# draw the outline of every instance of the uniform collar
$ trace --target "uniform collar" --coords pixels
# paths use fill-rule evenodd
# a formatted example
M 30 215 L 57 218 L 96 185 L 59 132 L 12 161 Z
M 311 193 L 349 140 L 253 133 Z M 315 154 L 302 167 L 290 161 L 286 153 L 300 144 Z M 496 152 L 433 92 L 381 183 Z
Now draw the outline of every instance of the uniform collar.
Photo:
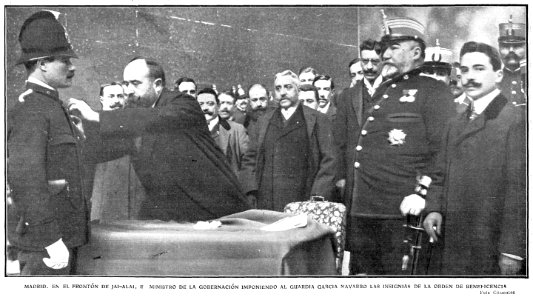
M 41 86 L 53 91 L 56 91 L 56 89 L 52 87 L 40 80 L 34 77 L 30 77 L 32 76 L 28 77 L 27 82 L 33 83 Z
M 26 82 L 26 88 L 38 93 L 50 96 L 52 98 L 60 102 L 59 98 L 59 94 L 57 90 L 52 88 L 41 81 L 34 78 L 29 77 L 27 81 Z
M 418 67 L 409 71 L 391 78 L 386 81 L 382 82 L 388 84 L 389 84 L 402 81 L 407 80 L 412 77 L 417 76 L 421 73 L 422 69 Z

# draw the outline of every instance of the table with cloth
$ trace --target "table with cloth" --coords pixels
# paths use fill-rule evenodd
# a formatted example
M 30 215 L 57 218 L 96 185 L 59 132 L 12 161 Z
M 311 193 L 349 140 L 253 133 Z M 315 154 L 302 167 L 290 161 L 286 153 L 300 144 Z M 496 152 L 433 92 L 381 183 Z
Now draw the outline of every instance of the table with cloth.
M 220 218 L 221 226 L 217 228 L 205 229 L 196 229 L 193 223 L 184 223 L 153 221 L 127 220 L 104 223 L 93 222 L 90 242 L 79 249 L 78 257 L 77 274 L 82 275 L 112 276 L 251 276 L 308 275 L 336 275 L 334 251 L 332 241 L 335 232 L 327 226 L 318 223 L 307 217 L 307 226 L 280 231 L 265 231 L 260 229 L 264 226 L 295 215 L 265 210 L 249 210 Z

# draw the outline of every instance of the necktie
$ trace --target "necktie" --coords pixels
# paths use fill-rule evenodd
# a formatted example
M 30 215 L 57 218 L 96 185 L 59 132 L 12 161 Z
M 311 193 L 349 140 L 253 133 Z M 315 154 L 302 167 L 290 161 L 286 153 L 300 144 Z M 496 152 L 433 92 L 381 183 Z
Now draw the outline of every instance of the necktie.
M 468 119 L 471 121 L 475 119 L 479 116 L 479 114 L 475 112 L 474 105 L 474 101 L 470 99 L 468 99 L 469 103 L 467 114 Z

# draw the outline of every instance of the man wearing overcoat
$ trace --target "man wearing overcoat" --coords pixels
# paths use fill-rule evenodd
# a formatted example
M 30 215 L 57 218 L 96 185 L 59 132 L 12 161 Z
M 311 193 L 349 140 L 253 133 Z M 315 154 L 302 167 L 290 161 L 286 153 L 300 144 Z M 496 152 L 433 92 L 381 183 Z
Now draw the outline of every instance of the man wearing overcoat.
M 205 117 L 196 99 L 188 95 L 169 91 L 165 88 L 165 77 L 163 69 L 157 62 L 137 56 L 124 68 L 124 80 L 135 94 L 135 100 L 140 108 L 132 108 L 124 110 L 104 111 L 99 114 L 93 111 L 82 101 L 71 100 L 71 109 L 80 111 L 83 118 L 98 122 L 102 136 L 106 138 L 119 138 L 133 139 L 135 145 L 132 149 L 132 163 L 139 178 L 146 191 L 147 199 L 141 204 L 139 219 L 157 219 L 165 221 L 193 221 L 213 219 L 249 209 L 245 196 L 242 192 L 236 176 L 230 167 L 223 153 L 215 143 L 209 132 Z
M 496 86 L 503 78 L 502 66 L 496 49 L 486 44 L 474 42 L 468 42 L 463 45 L 461 52 L 462 83 L 470 103 L 469 110 L 452 118 L 444 132 L 443 150 L 439 156 L 438 167 L 445 175 L 445 181 L 434 184 L 441 193 L 428 193 L 426 209 L 429 213 L 424 222 L 425 230 L 437 241 L 444 241 L 442 271 L 442 275 L 517 275 L 525 265 L 527 249 L 526 244 L 527 237 L 526 158 L 526 126 L 524 110 L 518 105 L 510 102 Z
M 275 95 L 280 104 L 278 108 L 268 110 L 265 115 L 259 118 L 250 135 L 250 147 L 243 159 L 242 170 L 240 176 L 244 191 L 252 201 L 257 197 L 257 208 L 282 211 L 285 205 L 291 202 L 308 200 L 311 195 L 324 196 L 327 200 L 331 199 L 334 186 L 335 164 L 332 142 L 331 126 L 327 116 L 301 104 L 298 95 L 299 80 L 296 74 L 288 70 L 276 75 L 275 84 Z

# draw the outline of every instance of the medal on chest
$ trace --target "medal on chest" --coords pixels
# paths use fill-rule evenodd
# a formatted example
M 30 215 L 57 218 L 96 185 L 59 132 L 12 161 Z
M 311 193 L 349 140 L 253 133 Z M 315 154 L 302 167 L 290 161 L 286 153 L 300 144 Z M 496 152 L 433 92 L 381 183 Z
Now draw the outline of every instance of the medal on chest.
M 414 102 L 415 100 L 415 95 L 417 94 L 418 90 L 416 89 L 404 89 L 402 92 L 403 96 L 398 100 L 401 102 Z

